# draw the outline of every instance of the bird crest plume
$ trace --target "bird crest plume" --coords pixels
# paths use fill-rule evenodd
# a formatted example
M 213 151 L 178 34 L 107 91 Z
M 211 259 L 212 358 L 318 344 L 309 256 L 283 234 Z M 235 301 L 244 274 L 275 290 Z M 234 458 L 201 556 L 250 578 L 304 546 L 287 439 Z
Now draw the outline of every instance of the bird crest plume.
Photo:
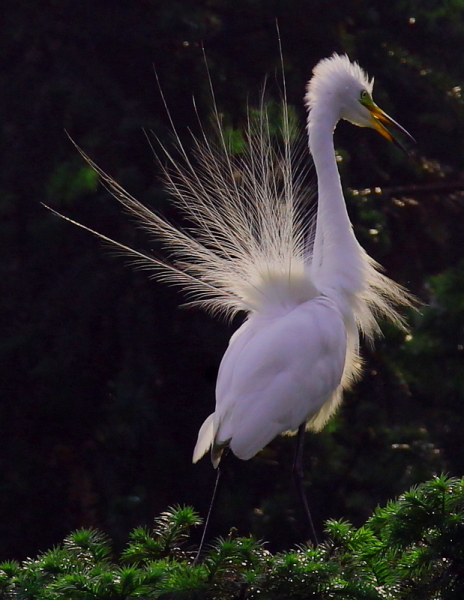
M 351 62 L 348 56 L 335 53 L 332 56 L 321 60 L 313 69 L 313 76 L 308 87 L 307 103 L 310 111 L 317 101 L 328 92 L 333 93 L 334 88 L 348 88 L 351 81 L 356 80 L 371 95 L 374 83 L 374 78 L 370 79 L 364 70 L 355 62 Z

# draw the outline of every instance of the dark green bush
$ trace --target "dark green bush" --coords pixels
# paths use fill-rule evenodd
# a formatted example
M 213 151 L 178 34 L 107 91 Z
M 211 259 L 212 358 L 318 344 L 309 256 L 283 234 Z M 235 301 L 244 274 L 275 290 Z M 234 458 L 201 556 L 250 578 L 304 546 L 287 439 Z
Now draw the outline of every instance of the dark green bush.
M 384 508 L 378 508 L 363 527 L 356 529 L 348 522 L 330 521 L 325 525 L 326 539 L 317 548 L 307 545 L 274 555 L 267 551 L 264 544 L 249 537 L 236 537 L 232 531 L 228 537 L 215 540 L 205 551 L 199 565 L 192 564 L 196 551 L 189 543 L 189 530 L 202 522 L 190 507 L 174 507 L 157 518 L 153 530 L 138 528 L 132 532 L 129 543 L 120 557 L 113 556 L 110 539 L 96 530 L 79 530 L 68 536 L 60 546 L 22 563 L 11 561 L 0 564 L 0 598 L 6 600 L 129 600 L 133 599 L 282 600 L 287 599 L 400 600 L 457 600 L 464 597 L 464 480 L 441 476 L 414 488 Z

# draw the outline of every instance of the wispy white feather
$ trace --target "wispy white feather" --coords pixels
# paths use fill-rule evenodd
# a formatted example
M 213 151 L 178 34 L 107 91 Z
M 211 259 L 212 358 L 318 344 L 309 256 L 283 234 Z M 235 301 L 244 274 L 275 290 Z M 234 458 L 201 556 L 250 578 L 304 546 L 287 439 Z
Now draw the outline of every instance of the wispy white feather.
M 271 311 L 284 305 L 296 305 L 319 294 L 312 264 L 314 256 L 315 204 L 310 159 L 284 95 L 282 102 L 278 132 L 266 106 L 263 93 L 259 110 L 249 110 L 247 122 L 243 128 L 241 150 L 237 152 L 230 140 L 230 132 L 225 128 L 215 102 L 213 110 L 213 136 L 202 128 L 200 138 L 192 138 L 192 151 L 185 149 L 173 124 L 175 152 L 160 144 L 163 157 L 160 162 L 167 191 L 191 225 L 188 229 L 179 229 L 135 199 L 79 149 L 83 157 L 98 173 L 103 184 L 150 235 L 163 243 L 166 253 L 166 259 L 136 251 L 69 219 L 131 255 L 140 267 L 149 269 L 157 279 L 180 286 L 188 296 L 189 304 L 198 305 L 211 312 L 231 316 L 240 311 L 250 313 Z M 412 298 L 405 290 L 381 273 L 379 265 L 359 247 L 359 256 L 362 285 L 354 295 L 347 289 L 346 298 L 359 329 L 369 338 L 378 331 L 377 318 L 383 315 L 403 328 L 404 322 L 396 306 L 412 304 Z M 344 56 L 335 55 L 316 65 L 306 99 L 310 117 L 316 103 L 327 92 L 333 93 L 334 81 L 344 90 L 343 81 L 356 80 L 370 92 L 373 84 L 361 68 Z M 351 357 L 345 384 L 359 371 L 357 348 L 353 347 Z
M 168 258 L 164 260 L 129 248 L 78 223 L 71 221 L 133 256 L 138 267 L 152 269 L 154 277 L 182 287 L 189 297 L 189 304 L 199 305 L 211 312 L 232 315 L 239 311 L 255 311 L 278 300 L 281 288 L 291 289 L 297 298 L 310 284 L 306 272 L 306 262 L 310 260 L 314 214 L 314 191 L 311 185 L 310 161 L 284 100 L 281 107 L 279 132 L 275 133 L 276 125 L 272 123 L 263 99 L 259 110 L 250 110 L 242 135 L 242 150 L 236 153 L 229 139 L 231 134 L 223 128 L 220 116 L 215 108 L 213 138 L 204 132 L 200 139 L 192 138 L 193 150 L 188 154 L 175 130 L 176 154 L 161 145 L 164 158 L 160 161 L 167 190 L 192 227 L 179 229 L 135 199 L 79 148 L 80 153 L 98 174 L 102 183 L 149 234 L 164 244 Z

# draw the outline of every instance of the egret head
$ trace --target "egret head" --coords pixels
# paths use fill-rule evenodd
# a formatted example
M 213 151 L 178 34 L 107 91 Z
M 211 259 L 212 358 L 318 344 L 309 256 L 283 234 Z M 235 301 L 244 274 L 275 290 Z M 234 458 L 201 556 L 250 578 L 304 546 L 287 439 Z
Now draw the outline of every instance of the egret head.
M 334 120 L 344 119 L 358 126 L 372 128 L 404 150 L 397 140 L 384 125 L 387 125 L 400 131 L 413 141 L 415 141 L 406 130 L 376 105 L 372 98 L 374 80 L 369 78 L 357 63 L 352 63 L 346 55 L 333 54 L 330 58 L 322 59 L 313 70 L 313 76 L 308 85 L 306 97 L 306 101 L 310 110 L 310 120 L 315 107 L 322 107 L 322 111 L 332 111 Z

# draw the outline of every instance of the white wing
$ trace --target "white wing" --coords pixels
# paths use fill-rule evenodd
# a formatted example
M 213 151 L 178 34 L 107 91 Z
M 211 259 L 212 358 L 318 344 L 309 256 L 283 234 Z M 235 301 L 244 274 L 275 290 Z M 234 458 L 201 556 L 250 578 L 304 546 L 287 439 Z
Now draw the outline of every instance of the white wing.
M 343 374 L 346 352 L 346 334 L 343 320 L 334 303 L 326 297 L 319 296 L 281 314 L 271 316 L 253 314 L 232 338 L 221 363 L 216 390 L 216 412 L 207 419 L 208 440 L 202 439 L 201 450 L 206 451 L 211 442 L 220 448 L 229 445 L 236 456 L 245 460 L 253 456 L 279 434 L 296 429 L 305 421 L 310 419 L 336 394 Z

